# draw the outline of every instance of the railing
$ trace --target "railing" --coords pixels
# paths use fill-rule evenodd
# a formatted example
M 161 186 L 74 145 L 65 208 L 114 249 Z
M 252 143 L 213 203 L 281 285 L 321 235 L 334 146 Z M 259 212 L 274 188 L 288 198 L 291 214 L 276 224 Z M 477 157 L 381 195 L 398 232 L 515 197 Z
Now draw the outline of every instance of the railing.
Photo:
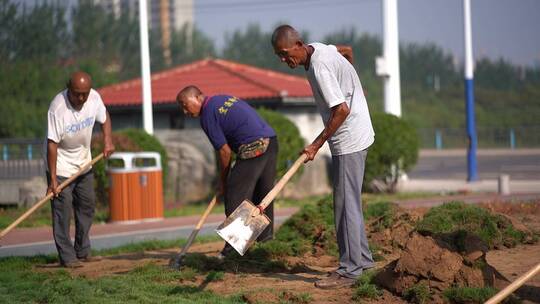
M 510 149 L 525 148 L 531 148 L 540 147 L 540 126 L 520 126 L 511 128 L 501 128 L 477 127 L 478 148 L 506 148 Z M 466 130 L 461 128 L 441 128 L 437 129 L 419 129 L 418 132 L 421 143 L 421 148 L 439 149 L 466 148 L 468 144 Z
M 0 151 L 1 155 L 0 160 L 0 179 L 25 179 L 37 176 L 43 176 L 45 173 L 45 164 L 43 158 L 43 147 L 44 141 L 41 139 L 0 139 Z

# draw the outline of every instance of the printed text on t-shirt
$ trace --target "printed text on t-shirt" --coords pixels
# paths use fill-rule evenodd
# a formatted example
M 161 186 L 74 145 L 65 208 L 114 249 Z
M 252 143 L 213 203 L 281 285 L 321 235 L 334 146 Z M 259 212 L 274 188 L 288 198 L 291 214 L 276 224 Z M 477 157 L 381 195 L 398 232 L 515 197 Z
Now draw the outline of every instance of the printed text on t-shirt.
M 84 120 L 80 122 L 73 124 L 67 126 L 65 130 L 67 134 L 71 133 L 75 133 L 79 131 L 88 127 L 93 126 L 94 122 L 94 118 L 93 117 L 89 117 Z
M 226 115 L 228 111 L 238 100 L 236 97 L 232 97 L 225 101 L 223 105 L 218 110 L 220 114 L 225 115 Z

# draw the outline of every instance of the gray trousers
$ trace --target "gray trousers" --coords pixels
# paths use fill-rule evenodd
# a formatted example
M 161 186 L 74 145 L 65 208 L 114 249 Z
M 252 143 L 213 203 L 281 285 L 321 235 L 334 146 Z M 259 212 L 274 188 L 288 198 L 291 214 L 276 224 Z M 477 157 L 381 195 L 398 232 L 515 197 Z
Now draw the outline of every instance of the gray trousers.
M 91 171 L 80 176 L 63 190 L 58 196 L 51 201 L 52 211 L 52 216 L 53 234 L 59 258 L 61 263 L 67 263 L 75 261 L 79 258 L 83 258 L 90 255 L 90 245 L 89 232 L 93 220 L 95 207 L 94 177 Z M 72 214 L 74 214 L 75 220 L 75 242 L 73 246 L 70 236 L 70 223 Z M 67 178 L 58 176 L 57 178 L 59 186 Z M 48 182 L 50 183 L 50 177 L 47 173 Z
M 361 194 L 367 150 L 349 154 L 334 156 L 332 158 L 333 193 L 334 203 L 334 212 L 337 238 L 339 250 L 339 266 L 336 272 L 344 276 L 351 278 L 356 278 L 362 274 L 363 270 L 374 266 L 374 262 L 368 246 L 368 242 L 366 234 L 362 209 Z

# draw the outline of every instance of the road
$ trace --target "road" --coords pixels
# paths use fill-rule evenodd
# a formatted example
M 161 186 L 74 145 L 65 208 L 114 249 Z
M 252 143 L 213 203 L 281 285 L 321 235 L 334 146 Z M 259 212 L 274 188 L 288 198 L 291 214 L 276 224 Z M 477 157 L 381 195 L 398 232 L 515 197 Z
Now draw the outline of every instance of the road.
M 479 150 L 477 156 L 478 171 L 479 179 L 483 180 L 492 179 L 497 179 L 500 174 L 509 174 L 511 180 L 540 180 L 540 149 L 508 150 L 495 150 Z M 463 180 L 467 178 L 467 159 L 465 150 L 421 150 L 418 162 L 414 169 L 407 174 L 410 179 L 450 179 Z
M 92 249 L 100 249 L 113 248 L 132 243 L 136 243 L 149 240 L 173 240 L 183 238 L 187 239 L 193 230 L 195 225 L 191 222 L 184 225 L 174 226 L 165 224 L 172 221 L 182 222 L 182 218 L 175 219 L 167 219 L 163 221 L 164 226 L 157 223 L 142 224 L 137 225 L 138 229 L 129 229 L 129 226 L 124 226 L 121 232 L 116 232 L 120 225 L 112 224 L 94 225 L 91 234 Z M 6 236 L 7 241 L 0 248 L 0 257 L 15 256 L 31 256 L 41 254 L 55 254 L 56 250 L 52 237 L 52 231 L 40 228 L 34 229 L 29 229 L 16 230 Z M 223 215 L 219 216 L 211 215 L 214 220 L 204 225 L 199 232 L 197 236 L 217 236 L 215 229 L 225 220 Z M 275 219 L 275 224 L 278 225 L 284 222 L 297 208 L 288 208 L 282 215 L 276 214 Z M 38 235 L 32 236 L 32 230 L 36 230 Z M 26 242 L 24 238 L 35 240 Z M 46 230 L 45 236 L 42 234 Z

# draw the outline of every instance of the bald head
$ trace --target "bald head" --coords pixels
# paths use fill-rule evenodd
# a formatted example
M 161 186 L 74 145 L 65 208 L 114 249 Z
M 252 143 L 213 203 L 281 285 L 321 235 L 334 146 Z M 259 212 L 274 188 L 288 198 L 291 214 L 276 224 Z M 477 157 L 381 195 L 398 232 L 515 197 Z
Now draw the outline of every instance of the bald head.
M 82 90 L 89 91 L 92 87 L 92 81 L 90 75 L 82 71 L 73 72 L 68 82 L 68 87 L 71 89 L 77 90 Z
M 193 85 L 190 85 L 183 88 L 177 95 L 176 99 L 185 114 L 194 117 L 198 117 L 200 113 L 204 96 L 202 92 L 198 87 Z
M 78 110 L 81 109 L 84 104 L 87 100 L 91 90 L 92 86 L 92 81 L 90 75 L 82 71 L 78 71 L 73 73 L 67 83 L 69 101 L 74 108 Z
M 179 102 L 187 97 L 196 97 L 200 95 L 202 95 L 202 91 L 196 86 L 192 85 L 190 85 L 185 87 L 178 93 L 177 97 L 177 101 L 179 101 Z
M 276 47 L 278 44 L 285 47 L 289 47 L 297 43 L 302 41 L 299 34 L 292 26 L 288 25 L 281 25 L 275 29 L 272 35 L 271 41 L 273 46 Z
M 274 51 L 281 61 L 287 64 L 292 69 L 293 69 L 301 65 L 307 65 L 309 55 L 307 47 L 296 30 L 291 25 L 281 25 L 275 29 L 272 35 L 271 40 Z

